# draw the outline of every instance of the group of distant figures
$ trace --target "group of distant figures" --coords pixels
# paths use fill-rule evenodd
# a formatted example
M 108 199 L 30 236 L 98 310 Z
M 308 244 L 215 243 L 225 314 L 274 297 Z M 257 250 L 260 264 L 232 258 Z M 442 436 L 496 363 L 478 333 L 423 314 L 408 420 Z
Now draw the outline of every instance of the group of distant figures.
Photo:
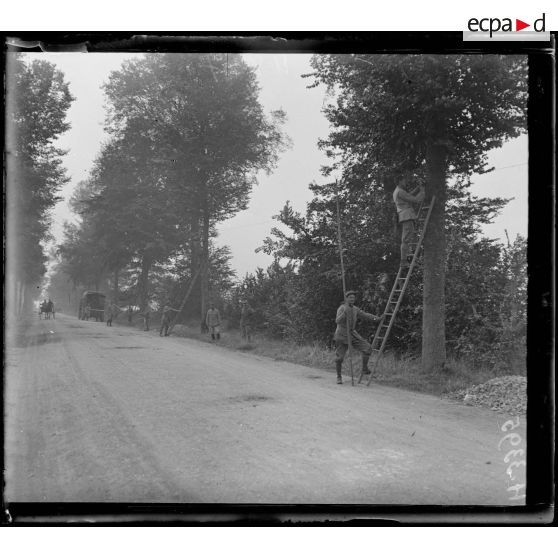
M 39 319 L 48 319 L 55 318 L 55 310 L 54 303 L 50 300 L 45 300 L 40 304 L 39 309 Z
M 252 339 L 252 323 L 254 314 L 254 310 L 250 307 L 246 300 L 241 300 L 241 316 L 240 320 L 241 338 L 246 342 L 250 343 Z M 205 325 L 213 341 L 218 341 L 221 337 L 221 316 L 220 311 L 211 302 L 209 308 L 206 314 Z M 170 306 L 170 300 L 163 305 L 161 317 L 159 336 L 169 336 L 171 330 L 174 313 L 181 311 Z M 137 313 L 143 318 L 145 332 L 150 330 L 151 313 L 148 307 L 145 311 Z M 130 307 L 127 312 L 129 324 L 132 320 L 132 311 Z
M 240 300 L 241 307 L 240 326 L 242 340 L 248 343 L 252 341 L 254 311 L 247 302 L 246 300 Z M 205 322 L 205 326 L 213 341 L 218 341 L 221 337 L 221 315 L 219 310 L 211 303 L 207 312 Z M 174 314 L 181 311 L 170 306 L 170 301 L 166 301 L 162 308 L 160 327 L 159 332 L 160 336 L 169 336 L 171 331 Z M 105 314 L 107 326 L 112 326 L 113 318 L 122 312 L 126 312 L 128 324 L 132 324 L 134 312 L 131 306 L 126 310 L 119 307 L 113 302 L 109 303 Z M 148 306 L 145 310 L 137 313 L 143 320 L 144 331 L 149 331 L 151 323 L 151 311 Z M 86 306 L 84 315 L 88 316 L 88 309 Z

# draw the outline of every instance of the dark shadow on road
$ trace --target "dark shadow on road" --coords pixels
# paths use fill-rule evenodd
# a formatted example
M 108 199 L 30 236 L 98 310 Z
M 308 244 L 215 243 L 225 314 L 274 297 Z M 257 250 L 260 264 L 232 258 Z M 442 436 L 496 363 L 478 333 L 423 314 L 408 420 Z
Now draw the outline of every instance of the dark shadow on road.
M 61 337 L 55 333 L 43 332 L 34 335 L 20 332 L 20 333 L 12 337 L 10 341 L 6 342 L 8 347 L 23 348 L 27 348 L 31 346 L 47 344 L 48 343 L 58 343 L 62 341 Z
M 246 395 L 242 396 L 232 397 L 228 398 L 229 401 L 241 403 L 244 402 L 265 401 L 269 401 L 273 399 L 273 398 L 267 396 L 257 395 Z

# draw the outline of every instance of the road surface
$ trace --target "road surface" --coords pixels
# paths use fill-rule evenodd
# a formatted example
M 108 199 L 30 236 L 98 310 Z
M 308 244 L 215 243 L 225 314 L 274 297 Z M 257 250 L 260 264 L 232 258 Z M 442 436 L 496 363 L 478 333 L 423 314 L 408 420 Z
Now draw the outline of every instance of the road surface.
M 502 505 L 524 504 L 525 489 L 507 489 L 525 482 L 525 467 L 520 463 L 507 469 L 520 453 L 508 454 L 509 450 L 526 450 L 524 419 L 511 431 L 519 436 L 505 438 L 501 428 L 510 417 L 431 396 L 372 384 L 367 386 L 336 385 L 334 373 L 269 359 L 196 341 L 118 326 L 110 328 L 104 324 L 57 314 L 56 320 L 35 320 L 22 338 L 7 348 L 5 402 L 6 498 L 7 502 L 136 502 L 322 504 L 445 504 Z

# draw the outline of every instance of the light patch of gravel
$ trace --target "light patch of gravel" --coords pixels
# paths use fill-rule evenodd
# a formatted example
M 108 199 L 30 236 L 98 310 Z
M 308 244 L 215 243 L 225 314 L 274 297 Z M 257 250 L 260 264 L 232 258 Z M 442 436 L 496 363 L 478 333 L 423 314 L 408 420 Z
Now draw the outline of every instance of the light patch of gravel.
M 466 405 L 487 407 L 492 410 L 508 414 L 519 415 L 525 415 L 527 404 L 527 391 L 526 393 L 527 381 L 525 376 L 502 376 L 474 386 L 448 394 L 447 397 L 463 402 Z

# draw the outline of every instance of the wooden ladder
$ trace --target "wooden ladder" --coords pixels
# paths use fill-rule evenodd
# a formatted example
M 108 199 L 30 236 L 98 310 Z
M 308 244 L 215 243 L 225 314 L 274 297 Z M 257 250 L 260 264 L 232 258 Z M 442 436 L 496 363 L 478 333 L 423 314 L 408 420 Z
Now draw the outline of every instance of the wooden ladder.
M 417 220 L 419 232 L 419 240 L 411 244 L 412 251 L 408 256 L 413 256 L 409 267 L 400 267 L 385 308 L 384 314 L 377 328 L 372 344 L 372 351 L 373 363 L 371 372 L 367 384 L 370 385 L 373 376 L 376 370 L 384 349 L 411 277 L 412 273 L 420 255 L 423 242 L 429 220 L 435 200 L 433 196 L 429 204 L 423 202 L 419 208 Z M 364 375 L 362 371 L 357 382 L 360 383 Z

